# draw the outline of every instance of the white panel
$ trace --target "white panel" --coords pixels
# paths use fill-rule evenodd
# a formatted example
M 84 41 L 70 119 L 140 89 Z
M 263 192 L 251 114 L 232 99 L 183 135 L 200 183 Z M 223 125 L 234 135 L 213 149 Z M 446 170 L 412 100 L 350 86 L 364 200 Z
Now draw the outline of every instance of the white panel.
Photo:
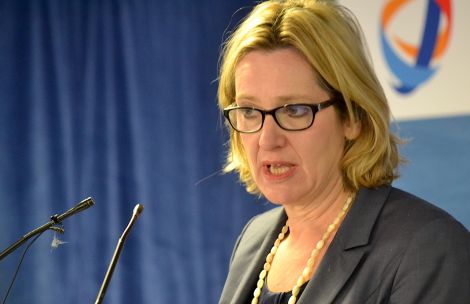
M 469 95 L 470 85 L 470 37 L 469 33 L 470 27 L 470 1 L 464 0 L 452 1 L 452 30 L 447 48 L 442 58 L 437 62 L 438 70 L 430 79 L 410 93 L 404 94 L 397 92 L 391 85 L 396 81 L 385 59 L 380 41 L 380 26 L 382 11 L 388 0 L 342 0 L 338 2 L 349 8 L 357 17 L 363 29 L 377 73 L 380 79 L 390 103 L 394 117 L 399 120 L 419 119 L 435 117 L 469 115 L 470 111 L 470 99 Z M 394 17 L 390 27 L 399 37 L 418 45 L 425 17 L 427 4 L 427 0 L 415 0 L 402 7 Z

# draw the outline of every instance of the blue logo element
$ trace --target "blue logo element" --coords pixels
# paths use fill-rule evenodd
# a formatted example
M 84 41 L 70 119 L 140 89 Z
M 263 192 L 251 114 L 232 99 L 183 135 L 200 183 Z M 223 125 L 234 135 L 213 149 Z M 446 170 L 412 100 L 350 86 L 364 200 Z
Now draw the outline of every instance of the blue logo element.
M 401 38 L 397 35 L 392 33 L 389 25 L 398 12 L 413 0 L 391 0 L 386 3 L 383 11 L 381 23 L 381 31 L 380 35 L 384 56 L 391 71 L 395 75 L 399 82 L 394 88 L 398 92 L 404 94 L 408 94 L 427 81 L 434 75 L 438 68 L 436 63 L 439 62 L 445 50 L 448 45 L 452 22 L 451 7 L 451 0 L 427 0 L 428 7 L 421 39 L 420 44 L 416 45 Z

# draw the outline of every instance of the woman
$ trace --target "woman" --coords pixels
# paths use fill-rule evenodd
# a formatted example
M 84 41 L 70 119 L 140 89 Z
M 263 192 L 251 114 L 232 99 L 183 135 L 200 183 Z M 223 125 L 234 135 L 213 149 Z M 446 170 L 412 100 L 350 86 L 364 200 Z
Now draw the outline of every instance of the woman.
M 447 213 L 412 195 L 391 187 L 401 160 L 397 148 L 398 139 L 389 131 L 390 113 L 384 93 L 369 62 L 359 26 L 350 12 L 331 1 L 289 1 L 268 1 L 258 5 L 231 36 L 225 47 L 222 59 L 219 88 L 219 103 L 230 126 L 230 146 L 226 171 L 236 171 L 249 192 L 262 195 L 279 207 L 253 218 L 245 227 L 236 244 L 220 303 L 470 303 L 470 233 Z

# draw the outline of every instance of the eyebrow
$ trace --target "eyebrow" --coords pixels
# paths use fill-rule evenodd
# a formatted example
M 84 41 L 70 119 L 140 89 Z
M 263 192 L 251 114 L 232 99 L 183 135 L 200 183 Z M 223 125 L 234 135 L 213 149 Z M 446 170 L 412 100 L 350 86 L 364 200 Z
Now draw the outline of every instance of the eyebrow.
M 312 96 L 306 95 L 286 95 L 284 96 L 280 96 L 276 97 L 276 100 L 280 101 L 280 103 L 286 103 L 293 100 L 297 100 L 311 101 L 313 100 Z M 245 100 L 255 102 L 257 102 L 259 99 L 255 97 L 250 95 L 241 94 L 235 96 L 235 100 Z

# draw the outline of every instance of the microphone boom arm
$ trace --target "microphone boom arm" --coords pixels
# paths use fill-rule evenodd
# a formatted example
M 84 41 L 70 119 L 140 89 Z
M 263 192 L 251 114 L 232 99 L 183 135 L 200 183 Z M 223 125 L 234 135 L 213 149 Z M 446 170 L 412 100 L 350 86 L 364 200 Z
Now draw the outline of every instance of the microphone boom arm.
M 72 208 L 60 215 L 55 215 L 51 216 L 51 221 L 50 221 L 26 234 L 2 252 L 0 254 L 0 261 L 16 249 L 25 242 L 32 237 L 45 231 L 49 229 L 54 225 L 60 224 L 63 220 L 94 205 L 94 200 L 90 197 L 85 199 Z

